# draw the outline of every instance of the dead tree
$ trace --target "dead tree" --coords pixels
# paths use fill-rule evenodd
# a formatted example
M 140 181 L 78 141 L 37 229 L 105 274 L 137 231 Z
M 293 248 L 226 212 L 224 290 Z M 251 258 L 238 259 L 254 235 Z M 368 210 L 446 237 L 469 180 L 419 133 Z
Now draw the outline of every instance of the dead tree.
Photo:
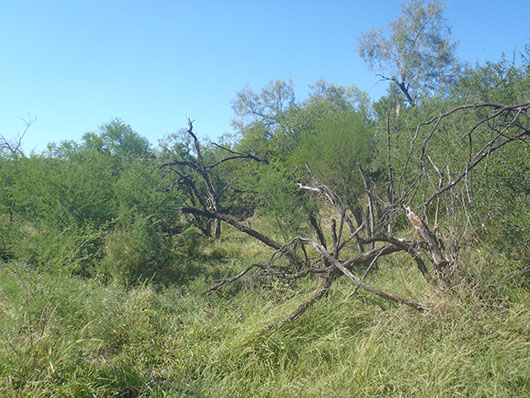
M 359 163 L 357 169 L 364 183 L 368 218 L 356 228 L 351 218 L 353 214 L 329 188 L 316 178 L 307 164 L 308 182 L 297 184 L 300 189 L 317 195 L 335 211 L 336 219 L 331 220 L 329 231 L 323 231 L 315 215 L 310 215 L 310 223 L 314 231 L 314 236 L 297 236 L 287 243 L 278 242 L 215 208 L 189 206 L 178 208 L 182 212 L 227 223 L 244 233 L 262 242 L 272 249 L 272 255 L 267 262 L 251 264 L 243 271 L 235 276 L 217 283 L 207 291 L 214 292 L 255 270 L 263 277 L 279 278 L 288 282 L 311 276 L 320 280 L 312 296 L 298 307 L 294 312 L 273 326 L 294 320 L 315 302 L 327 294 L 335 281 L 344 276 L 361 289 L 420 311 L 426 309 L 424 305 L 382 290 L 365 282 L 365 278 L 378 260 L 399 252 L 409 256 L 427 283 L 443 289 L 450 285 L 458 267 L 457 260 L 461 236 L 450 237 L 441 232 L 440 222 L 452 222 L 448 215 L 457 211 L 455 204 L 467 189 L 466 182 L 475 167 L 497 150 L 509 143 L 524 140 L 530 135 L 530 102 L 511 106 L 496 104 L 477 104 L 460 106 L 418 125 L 400 173 L 395 175 L 393 164 L 388 163 L 388 198 L 382 198 L 373 192 L 382 190 L 377 188 L 377 181 L 370 180 Z M 437 165 L 429 155 L 430 141 L 439 131 L 442 122 L 453 115 L 477 109 L 487 112 L 469 130 L 459 133 L 462 141 L 467 142 L 469 155 L 459 170 L 449 171 L 449 164 Z M 400 231 L 393 223 L 399 215 L 405 216 L 415 231 L 414 238 L 398 237 Z M 434 214 L 434 228 L 429 227 L 428 216 Z M 441 203 L 445 203 L 445 217 L 441 216 Z M 203 166 L 194 166 L 194 170 L 199 172 Z M 432 184 L 420 184 L 427 178 Z M 480 143 L 477 150 L 472 144 Z M 345 226 L 350 230 L 344 234 Z M 363 271 L 362 277 L 356 275 Z
M 510 106 L 493 103 L 484 103 L 458 106 L 427 121 L 418 125 L 411 141 L 407 156 L 396 187 L 396 198 L 391 202 L 387 202 L 386 214 L 401 209 L 405 209 L 407 217 L 423 243 L 427 245 L 433 266 L 441 285 L 450 285 L 452 277 L 458 270 L 458 255 L 468 229 L 477 229 L 467 216 L 462 232 L 456 233 L 459 221 L 448 221 L 448 214 L 471 213 L 474 207 L 472 174 L 476 167 L 491 157 L 494 152 L 511 143 L 524 143 L 530 134 L 530 102 Z M 462 159 L 460 167 L 451 171 L 451 164 L 436 164 L 429 152 L 431 141 L 444 121 L 456 115 L 477 111 L 481 111 L 480 118 L 465 131 L 458 131 L 454 134 L 458 144 L 467 154 L 467 159 Z M 445 206 L 445 229 L 450 234 L 444 234 L 440 229 L 440 214 Z M 429 228 L 427 219 L 430 214 L 434 216 L 434 228 Z M 429 188 L 420 188 L 425 179 L 432 181 Z M 407 179 L 406 175 L 412 168 L 415 172 L 413 179 Z M 417 206 L 416 214 L 411 210 L 410 206 Z
M 192 139 L 196 157 L 192 159 L 181 160 L 175 159 L 162 165 L 163 168 L 168 168 L 178 175 L 178 178 L 174 181 L 172 185 L 186 191 L 190 206 L 192 206 L 197 209 L 215 214 L 220 211 L 220 206 L 219 201 L 223 193 L 215 186 L 213 175 L 213 170 L 218 166 L 228 161 L 239 159 L 249 159 L 260 162 L 267 163 L 267 160 L 261 158 L 256 155 L 249 152 L 245 153 L 239 153 L 217 144 L 212 144 L 230 154 L 230 155 L 212 164 L 207 165 L 204 160 L 200 143 L 196 135 L 193 131 L 193 122 L 188 119 L 188 128 L 186 132 Z M 191 213 L 197 221 L 197 225 L 206 236 L 211 236 L 212 221 L 214 224 L 214 234 L 215 238 L 219 238 L 221 231 L 221 219 L 213 217 L 204 217 L 197 213 Z M 205 194 L 201 193 L 193 177 L 198 175 L 205 189 Z M 184 167 L 184 170 L 173 167 L 175 166 Z

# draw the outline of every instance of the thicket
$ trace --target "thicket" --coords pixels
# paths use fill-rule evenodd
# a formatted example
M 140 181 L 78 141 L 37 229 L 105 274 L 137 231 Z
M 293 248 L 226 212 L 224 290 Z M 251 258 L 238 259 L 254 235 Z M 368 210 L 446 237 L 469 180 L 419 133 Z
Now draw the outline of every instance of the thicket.
M 292 82 L 277 80 L 258 92 L 246 87 L 234 101 L 236 137 L 219 143 L 201 141 L 190 120 L 186 128 L 165 138 L 155 147 L 121 120 L 114 120 L 78 141 L 51 143 L 46 151 L 25 156 L 19 141 L 12 144 L 2 136 L 0 163 L 0 393 L 9 396 L 496 396 L 523 396 L 530 393 L 529 284 L 530 244 L 530 83 L 527 51 L 520 59 L 452 69 L 453 76 L 436 90 L 431 81 L 409 87 L 398 78 L 406 69 L 384 77 L 395 85 L 376 103 L 355 87 L 340 87 L 321 80 L 311 87 L 307 99 L 296 100 Z

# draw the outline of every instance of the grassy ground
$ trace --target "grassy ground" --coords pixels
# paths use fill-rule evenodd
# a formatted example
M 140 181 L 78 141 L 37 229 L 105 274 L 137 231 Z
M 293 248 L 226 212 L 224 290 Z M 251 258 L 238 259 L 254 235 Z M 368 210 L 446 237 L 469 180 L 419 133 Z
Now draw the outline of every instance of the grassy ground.
M 461 282 L 450 295 L 442 295 L 427 287 L 408 263 L 383 263 L 379 272 L 372 274 L 370 282 L 374 285 L 427 304 L 431 310 L 419 313 L 360 291 L 348 299 L 354 287 L 346 280 L 339 282 L 329 296 L 319 302 L 293 323 L 272 332 L 266 327 L 288 314 L 309 295 L 316 281 L 306 281 L 295 287 L 240 284 L 225 291 L 223 296 L 203 294 L 212 279 L 204 274 L 185 284 L 161 288 L 146 283 L 133 289 L 57 274 L 43 274 L 18 263 L 0 264 L 0 396 L 63 397 L 373 397 L 530 397 L 530 297 L 528 289 L 514 279 L 500 286 L 488 283 L 484 270 L 495 265 L 476 253 L 468 257 L 471 270 L 482 278 L 483 284 Z M 242 254 L 260 251 L 237 241 L 231 246 L 208 248 L 204 269 L 221 274 L 237 271 L 247 264 Z

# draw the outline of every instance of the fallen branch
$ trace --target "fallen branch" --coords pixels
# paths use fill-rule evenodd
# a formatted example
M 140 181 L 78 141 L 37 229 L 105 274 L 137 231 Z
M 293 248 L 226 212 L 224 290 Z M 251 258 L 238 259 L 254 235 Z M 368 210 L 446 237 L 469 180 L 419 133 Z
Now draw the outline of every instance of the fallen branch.
M 324 247 L 311 239 L 299 237 L 300 241 L 314 247 L 316 251 L 351 280 L 363 289 L 389 300 L 410 306 L 413 309 L 421 311 L 426 309 L 426 307 L 411 300 L 402 298 L 391 294 L 366 284 L 353 274 L 345 265 L 346 264 L 352 265 L 356 262 L 350 260 L 342 264 L 338 259 L 333 258 Z M 370 250 L 370 252 L 374 253 L 374 256 L 381 255 L 386 251 L 394 249 L 390 247 L 384 247 L 378 249 Z M 394 252 L 399 250 L 396 246 L 395 248 Z M 361 253 L 365 255 L 367 253 Z
M 302 304 L 293 312 L 288 316 L 281 321 L 270 325 L 267 327 L 271 330 L 274 330 L 279 327 L 289 323 L 297 319 L 301 315 L 314 303 L 319 300 L 323 297 L 328 293 L 334 279 L 331 275 L 327 279 L 322 282 L 320 286 L 318 291 L 309 299 Z
M 246 274 L 252 269 L 257 267 L 262 268 L 262 264 L 256 263 L 254 263 L 250 265 L 244 270 L 235 276 L 227 279 L 225 279 L 217 283 L 204 291 L 207 293 L 215 292 L 219 290 L 228 284 L 233 282 L 240 278 Z
M 289 260 L 301 268 L 306 265 L 305 261 L 288 248 L 276 241 L 264 235 L 257 231 L 238 222 L 232 218 L 226 215 L 216 211 L 211 211 L 188 207 L 181 207 L 179 208 L 174 208 L 174 210 L 182 211 L 184 213 L 188 213 L 200 215 L 212 219 L 218 219 L 231 225 L 240 231 L 259 240 L 268 246 L 277 250 L 281 250 Z

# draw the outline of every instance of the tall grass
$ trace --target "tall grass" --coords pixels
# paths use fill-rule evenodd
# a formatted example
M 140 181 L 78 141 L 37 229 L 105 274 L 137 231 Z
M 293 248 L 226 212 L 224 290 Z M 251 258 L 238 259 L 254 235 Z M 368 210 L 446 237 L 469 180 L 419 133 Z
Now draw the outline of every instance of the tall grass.
M 111 397 L 349 397 L 521 397 L 530 395 L 530 332 L 529 291 L 514 281 L 500 289 L 463 282 L 450 294 L 441 295 L 423 283 L 412 266 L 396 261 L 381 264 L 380 270 L 370 275 L 370 283 L 396 293 L 405 294 L 427 304 L 431 310 L 419 313 L 360 291 L 350 297 L 353 287 L 347 280 L 338 282 L 332 293 L 312 307 L 293 323 L 271 331 L 266 327 L 291 312 L 309 295 L 316 281 L 307 280 L 294 287 L 283 287 L 279 290 L 248 282 L 214 297 L 202 293 L 212 281 L 204 274 L 185 285 L 161 288 L 145 283 L 128 290 L 119 285 L 103 285 L 96 281 L 55 274 L 40 273 L 19 263 L 1 264 L 0 272 L 0 396 Z M 217 274 L 233 273 L 247 262 L 221 261 L 227 256 L 233 257 L 242 241 L 231 246 L 213 247 L 205 254 L 220 263 Z M 489 261 L 475 253 L 471 270 L 475 273 Z

